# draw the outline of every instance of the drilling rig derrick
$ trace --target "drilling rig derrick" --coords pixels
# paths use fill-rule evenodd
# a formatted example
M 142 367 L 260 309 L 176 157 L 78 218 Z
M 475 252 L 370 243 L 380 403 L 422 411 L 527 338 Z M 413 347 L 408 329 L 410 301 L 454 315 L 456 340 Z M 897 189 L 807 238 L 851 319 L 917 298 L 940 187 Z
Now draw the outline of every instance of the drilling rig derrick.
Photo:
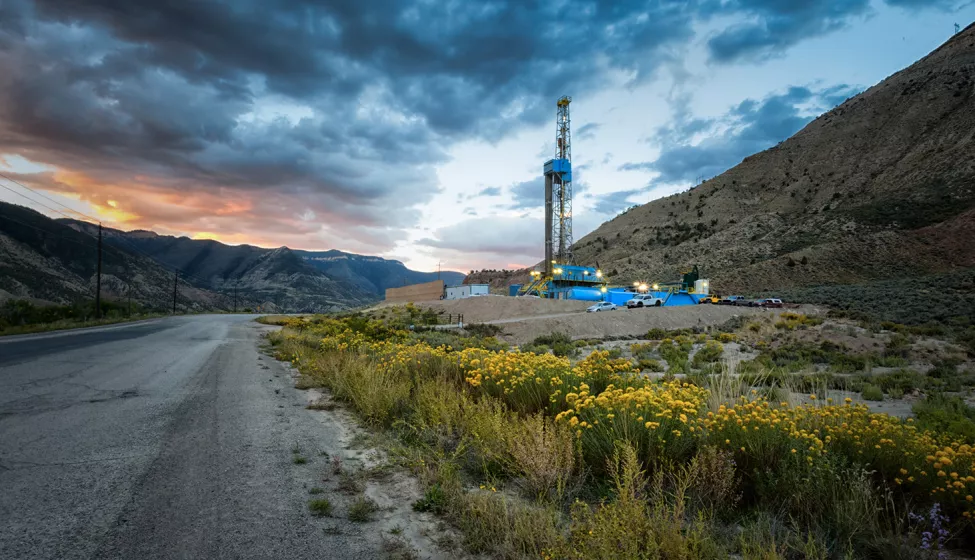
M 569 109 L 571 98 L 563 95 L 557 102 L 556 145 L 555 158 L 544 163 L 546 228 L 545 251 L 545 266 L 546 276 L 551 276 L 555 264 L 572 265 L 571 247 L 573 242 L 572 233 L 572 188 L 570 120 Z

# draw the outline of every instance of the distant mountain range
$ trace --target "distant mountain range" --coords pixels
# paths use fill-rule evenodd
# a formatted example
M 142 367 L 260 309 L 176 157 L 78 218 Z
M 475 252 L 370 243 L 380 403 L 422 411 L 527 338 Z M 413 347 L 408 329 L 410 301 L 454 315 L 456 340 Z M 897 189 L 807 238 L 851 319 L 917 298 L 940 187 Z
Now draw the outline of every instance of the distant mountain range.
M 263 310 L 285 312 L 320 312 L 345 309 L 380 300 L 388 287 L 434 280 L 438 274 L 413 271 L 398 261 L 335 251 L 297 251 L 285 247 L 270 249 L 244 245 L 231 246 L 216 241 L 167 236 L 141 230 L 127 232 L 104 227 L 103 297 L 116 298 L 130 297 L 146 306 L 165 309 L 171 306 L 174 271 L 178 269 L 182 278 L 177 299 L 179 308 L 194 310 L 231 309 L 235 290 L 239 308 L 261 306 Z M 0 203 L 0 299 L 19 298 L 65 303 L 93 297 L 98 225 L 75 220 L 53 220 L 24 207 Z M 465 275 L 454 272 L 442 272 L 441 277 L 449 284 L 461 284 Z

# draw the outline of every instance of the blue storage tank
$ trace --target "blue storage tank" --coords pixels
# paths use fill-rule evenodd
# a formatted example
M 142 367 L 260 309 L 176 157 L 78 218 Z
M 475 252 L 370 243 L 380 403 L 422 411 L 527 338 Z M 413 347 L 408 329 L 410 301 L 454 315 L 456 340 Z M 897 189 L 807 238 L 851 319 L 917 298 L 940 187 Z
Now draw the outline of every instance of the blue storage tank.
M 665 300 L 665 306 L 678 306 L 695 305 L 699 303 L 696 298 L 692 295 L 686 292 L 677 292 L 670 295 L 670 297 Z
M 521 284 L 514 284 L 509 286 L 509 296 L 517 296 L 518 293 L 522 286 Z
M 568 299 L 584 301 L 602 301 L 604 294 L 597 288 L 574 287 L 568 290 L 567 295 Z
M 634 293 L 623 290 L 609 290 L 606 294 L 606 300 L 618 306 L 625 306 L 626 302 L 633 297 Z

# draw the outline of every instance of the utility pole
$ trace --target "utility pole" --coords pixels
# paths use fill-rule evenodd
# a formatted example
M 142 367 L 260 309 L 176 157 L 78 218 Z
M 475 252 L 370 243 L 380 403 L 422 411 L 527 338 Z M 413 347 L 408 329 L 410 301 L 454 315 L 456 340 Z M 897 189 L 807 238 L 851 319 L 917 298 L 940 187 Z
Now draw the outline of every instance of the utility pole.
M 437 279 L 440 280 L 441 278 L 441 261 L 438 261 L 438 275 Z
M 172 312 L 174 316 L 176 313 L 177 294 L 178 278 L 178 269 L 176 269 L 175 274 L 174 286 L 173 297 L 173 310 Z
M 96 285 L 96 296 L 95 300 L 96 314 L 96 319 L 101 318 L 100 296 L 101 288 L 102 260 L 102 226 L 99 222 L 98 231 L 98 253 L 97 262 Z

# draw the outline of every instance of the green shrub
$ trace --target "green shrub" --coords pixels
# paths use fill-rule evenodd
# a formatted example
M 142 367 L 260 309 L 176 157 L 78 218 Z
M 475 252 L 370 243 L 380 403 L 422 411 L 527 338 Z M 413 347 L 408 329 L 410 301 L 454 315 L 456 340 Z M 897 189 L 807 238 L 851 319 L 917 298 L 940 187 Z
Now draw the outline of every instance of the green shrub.
M 947 379 L 956 375 L 957 373 L 957 367 L 960 363 L 960 360 L 953 358 L 946 358 L 937 360 L 932 363 L 934 367 L 926 373 L 930 377 L 940 379 Z
M 549 349 L 547 346 L 543 345 L 526 344 L 519 347 L 519 351 L 526 353 L 532 353 L 540 355 L 549 353 Z
M 904 391 L 898 388 L 892 388 L 887 393 L 890 398 L 895 399 L 900 399 L 904 396 Z
M 719 342 L 724 343 L 728 343 L 737 341 L 737 336 L 733 333 L 721 332 L 716 338 Z
M 926 378 L 921 374 L 912 370 L 906 369 L 901 369 L 893 372 L 877 375 L 872 378 L 873 383 L 889 393 L 894 390 L 898 390 L 902 393 L 914 391 L 916 389 L 923 389 L 926 385 Z
M 348 515 L 349 520 L 356 522 L 366 522 L 372 520 L 373 516 L 379 509 L 378 505 L 368 497 L 362 496 L 353 501 L 349 508 Z
M 558 343 L 573 345 L 573 341 L 568 334 L 555 332 L 547 335 L 542 335 L 537 337 L 532 341 L 531 345 L 543 345 L 553 347 Z
M 326 498 L 319 498 L 310 500 L 308 506 L 311 514 L 320 517 L 326 517 L 331 516 L 333 509 L 331 502 Z
M 722 358 L 724 349 L 720 342 L 712 341 L 708 341 L 705 345 L 696 352 L 694 356 L 693 363 L 694 367 L 701 367 L 705 364 L 713 363 L 718 361 Z
M 496 336 L 502 333 L 503 329 L 498 325 L 478 323 L 464 324 L 464 330 L 473 335 L 484 337 L 489 337 Z
M 552 350 L 554 355 L 562 357 L 571 357 L 577 355 L 578 350 L 574 344 L 565 342 L 556 342 L 552 344 Z
M 863 389 L 861 395 L 864 400 L 873 401 L 882 401 L 884 397 L 884 393 L 880 388 L 874 385 L 866 385 Z
M 630 351 L 635 358 L 639 360 L 652 358 L 655 352 L 656 345 L 652 343 L 635 343 L 630 346 Z
M 412 507 L 415 511 L 422 512 L 430 512 L 438 514 L 444 513 L 447 507 L 448 497 L 447 493 L 438 482 L 426 490 L 423 497 L 413 503 Z
M 640 359 L 637 364 L 638 368 L 642 371 L 659 372 L 663 372 L 664 368 L 662 364 L 657 360 L 651 359 Z
M 915 414 L 917 427 L 939 433 L 952 434 L 963 438 L 968 442 L 975 442 L 975 407 L 969 406 L 959 397 L 940 394 L 933 394 L 913 405 L 912 410 Z

